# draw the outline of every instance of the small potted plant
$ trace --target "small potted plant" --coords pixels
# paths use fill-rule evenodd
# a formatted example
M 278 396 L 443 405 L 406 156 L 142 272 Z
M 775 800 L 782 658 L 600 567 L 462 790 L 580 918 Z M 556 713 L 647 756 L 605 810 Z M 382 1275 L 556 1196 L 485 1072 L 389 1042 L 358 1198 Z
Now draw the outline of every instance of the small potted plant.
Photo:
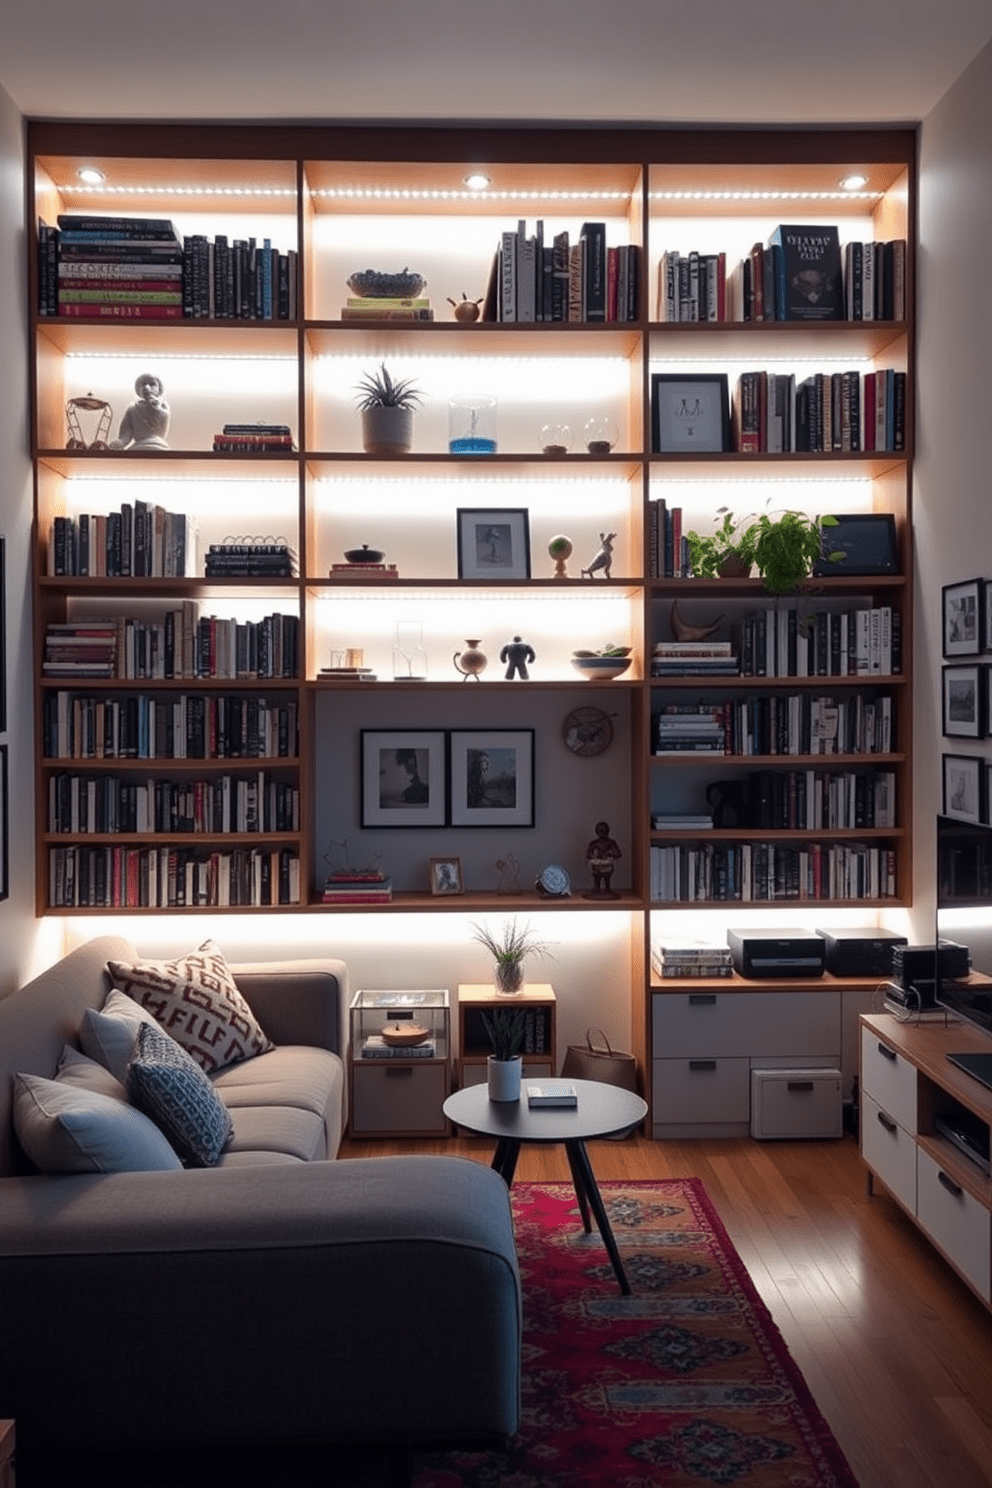
M 473 938 L 488 949 L 495 957 L 494 982 L 497 992 L 505 994 L 512 994 L 520 990 L 523 984 L 523 960 L 529 954 L 550 955 L 549 943 L 538 940 L 528 924 L 518 928 L 516 916 L 504 923 L 499 937 L 493 935 L 485 926 L 473 925 Z
M 383 361 L 375 373 L 366 373 L 358 386 L 358 406 L 362 414 L 363 449 L 370 455 L 407 453 L 412 445 L 413 410 L 423 397 L 410 378 L 394 378 Z
M 493 1051 L 487 1059 L 487 1086 L 490 1099 L 496 1101 L 517 1101 L 520 1096 L 522 1068 L 522 1050 L 525 1032 L 526 1013 L 523 1007 L 504 1007 L 480 1014 Z
M 823 553 L 823 529 L 837 525 L 837 518 L 826 515 L 813 517 L 791 510 L 763 514 L 737 521 L 729 510 L 721 508 L 722 521 L 713 534 L 704 538 L 693 530 L 686 534 L 693 575 L 701 578 L 746 576 L 756 567 L 766 589 L 773 594 L 793 593 L 812 574 L 815 563 L 823 556 L 836 563 L 844 556 L 838 552 Z

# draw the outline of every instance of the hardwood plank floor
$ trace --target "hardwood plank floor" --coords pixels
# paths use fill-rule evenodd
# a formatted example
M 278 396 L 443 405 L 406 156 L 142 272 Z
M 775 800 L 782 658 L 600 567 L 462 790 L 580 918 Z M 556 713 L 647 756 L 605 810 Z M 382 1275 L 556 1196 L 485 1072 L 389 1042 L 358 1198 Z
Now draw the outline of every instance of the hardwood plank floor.
M 879 1185 L 869 1198 L 856 1141 L 759 1143 L 748 1139 L 658 1143 L 639 1137 L 588 1144 L 593 1168 L 600 1180 L 699 1176 L 863 1488 L 992 1488 L 992 1313 L 986 1310 Z M 488 1163 L 493 1148 L 485 1140 L 465 1137 L 444 1141 L 345 1143 L 340 1156 L 350 1158 L 402 1152 L 449 1152 Z M 516 1176 L 523 1181 L 569 1181 L 567 1163 L 560 1147 L 523 1147 Z

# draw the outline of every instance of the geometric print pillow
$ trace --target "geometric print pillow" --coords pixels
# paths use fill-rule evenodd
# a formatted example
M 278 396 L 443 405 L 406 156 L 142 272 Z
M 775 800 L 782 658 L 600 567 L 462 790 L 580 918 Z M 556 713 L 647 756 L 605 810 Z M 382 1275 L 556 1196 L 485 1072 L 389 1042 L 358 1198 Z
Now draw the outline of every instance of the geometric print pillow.
M 208 1077 L 189 1055 L 168 1035 L 152 1024 L 142 1024 L 133 1058 L 128 1069 L 127 1089 L 134 1105 L 155 1123 L 179 1156 L 190 1165 L 208 1167 L 216 1164 L 224 1147 L 233 1135 L 233 1125 L 227 1109 Z
M 208 1074 L 274 1048 L 237 987 L 220 949 L 209 939 L 194 952 L 171 961 L 140 961 L 134 964 L 112 961 L 108 965 L 115 987 L 126 993 L 148 1011 L 196 1061 Z

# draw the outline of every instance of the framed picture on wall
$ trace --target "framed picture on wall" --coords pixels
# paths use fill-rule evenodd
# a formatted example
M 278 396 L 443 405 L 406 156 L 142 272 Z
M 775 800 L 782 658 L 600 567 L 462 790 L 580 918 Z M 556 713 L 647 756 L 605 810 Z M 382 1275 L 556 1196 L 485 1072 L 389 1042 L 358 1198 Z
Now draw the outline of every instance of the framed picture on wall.
M 446 825 L 446 755 L 444 730 L 361 730 L 361 822 L 363 827 L 433 827 Z
M 984 644 L 984 607 L 986 586 L 982 578 L 942 586 L 942 616 L 943 656 L 948 657 L 975 655 L 982 651 Z
M 534 730 L 492 730 L 452 731 L 450 737 L 451 781 L 451 825 L 479 827 L 529 827 L 534 825 Z
M 988 716 L 988 676 L 990 669 L 979 665 L 964 665 L 942 667 L 942 731 L 944 736 L 953 737 L 984 738 L 986 733 Z
M 526 508 L 512 509 L 459 508 L 457 512 L 457 548 L 458 578 L 463 579 L 483 579 L 493 582 L 531 578 L 529 538 L 529 513 Z
M 976 756 L 945 755 L 943 757 L 943 814 L 954 819 L 979 824 L 983 819 L 984 761 Z

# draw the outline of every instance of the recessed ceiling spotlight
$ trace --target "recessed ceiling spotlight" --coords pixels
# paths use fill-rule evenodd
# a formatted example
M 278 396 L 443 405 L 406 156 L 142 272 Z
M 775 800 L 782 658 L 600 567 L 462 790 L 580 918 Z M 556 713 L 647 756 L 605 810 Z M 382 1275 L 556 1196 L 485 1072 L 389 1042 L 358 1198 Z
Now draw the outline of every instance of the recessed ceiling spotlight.
M 484 191 L 491 183 L 491 178 L 487 175 L 481 172 L 473 172 L 464 177 L 464 183 L 470 190 L 477 191 Z
M 103 182 L 106 178 L 104 173 L 100 170 L 94 167 L 82 167 L 77 170 L 77 175 L 80 180 L 86 184 L 91 184 L 95 185 Z
M 853 191 L 862 190 L 868 183 L 868 177 L 861 173 L 853 173 L 841 179 L 840 184 L 844 190 Z

